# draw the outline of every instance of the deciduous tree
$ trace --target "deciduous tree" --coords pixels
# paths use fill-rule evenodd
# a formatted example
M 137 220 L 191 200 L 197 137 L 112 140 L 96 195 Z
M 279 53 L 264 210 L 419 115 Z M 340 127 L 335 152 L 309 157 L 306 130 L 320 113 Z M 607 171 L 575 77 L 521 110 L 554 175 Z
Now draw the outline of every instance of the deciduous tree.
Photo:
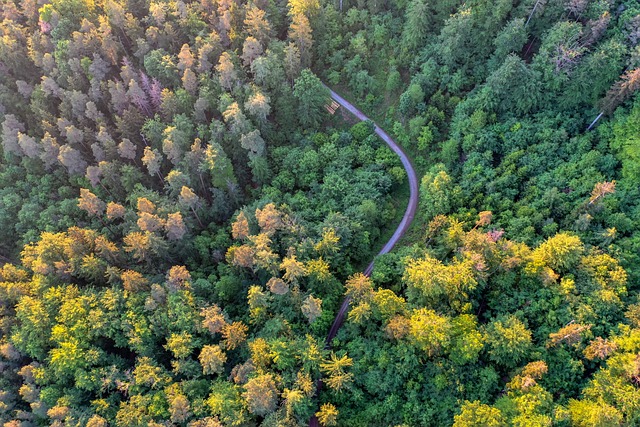
M 271 374 L 265 374 L 254 377 L 244 385 L 245 391 L 242 396 L 246 399 L 248 405 L 249 411 L 254 414 L 260 416 L 264 416 L 274 411 L 277 405 L 277 398 L 278 392 L 274 378 Z
M 309 295 L 304 301 L 301 307 L 302 312 L 309 322 L 309 323 L 313 323 L 317 318 L 321 316 L 322 312 L 321 304 L 322 306 L 322 300 Z
M 78 207 L 83 210 L 87 212 L 90 216 L 100 216 L 104 213 L 105 209 L 105 203 L 101 200 L 94 194 L 87 189 L 81 188 L 80 191 L 80 197 L 78 200 Z
M 205 375 L 218 374 L 222 372 L 227 359 L 226 355 L 218 345 L 207 345 L 202 348 L 199 356 L 199 360 Z

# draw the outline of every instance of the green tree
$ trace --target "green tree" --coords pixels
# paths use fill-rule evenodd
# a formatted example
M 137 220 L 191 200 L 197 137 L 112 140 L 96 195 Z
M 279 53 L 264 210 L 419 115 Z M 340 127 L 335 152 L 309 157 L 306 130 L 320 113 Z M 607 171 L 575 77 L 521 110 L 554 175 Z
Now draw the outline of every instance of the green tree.
M 449 319 L 439 315 L 435 311 L 424 308 L 413 310 L 410 320 L 410 336 L 412 340 L 418 347 L 427 352 L 430 357 L 439 354 L 448 347 L 450 340 L 450 335 L 451 325 Z
M 323 119 L 325 113 L 324 108 L 329 101 L 329 91 L 311 71 L 307 70 L 303 70 L 299 78 L 296 79 L 294 87 L 294 95 L 297 100 L 298 106 L 297 110 L 300 123 L 303 127 L 315 130 Z
M 444 169 L 444 165 L 438 165 L 429 173 L 422 178 L 420 187 L 421 197 L 421 209 L 426 220 L 429 221 L 438 215 L 451 213 L 451 210 L 456 207 L 457 198 L 460 191 L 459 187 L 455 186 L 450 175 Z
M 578 427 L 598 427 L 623 425 L 623 417 L 617 409 L 603 402 L 596 402 L 588 400 L 570 400 L 568 409 L 569 409 L 572 424 Z
M 458 427 L 505 427 L 508 425 L 504 417 L 499 409 L 483 404 L 478 401 L 471 402 L 465 401 L 461 408 L 461 413 L 455 416 L 453 426 Z
M 409 53 L 416 52 L 422 48 L 433 25 L 433 12 L 429 7 L 429 3 L 424 0 L 413 0 L 409 2 L 406 13 L 406 18 L 403 31 L 403 48 Z
M 510 368 L 514 368 L 527 358 L 532 348 L 532 334 L 518 318 L 513 315 L 503 319 L 497 319 L 491 322 L 487 328 L 487 335 L 488 353 L 491 360 L 500 365 Z

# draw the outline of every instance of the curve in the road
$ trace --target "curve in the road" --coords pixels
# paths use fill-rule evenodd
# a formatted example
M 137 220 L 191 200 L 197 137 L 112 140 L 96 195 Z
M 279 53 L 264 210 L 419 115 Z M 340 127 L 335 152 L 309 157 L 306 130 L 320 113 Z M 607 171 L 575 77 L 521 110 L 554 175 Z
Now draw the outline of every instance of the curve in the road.
M 402 219 L 391 238 L 386 243 L 377 255 L 389 253 L 406 232 L 414 218 L 418 203 L 418 182 L 416 173 L 410 160 L 401 147 L 383 130 L 375 123 L 375 133 L 398 155 L 407 174 L 410 188 L 410 195 L 408 204 Z M 345 297 L 330 329 L 326 341 L 327 348 L 328 347 L 342 325 L 349 307 L 350 301 L 350 297 Z M 330 92 L 332 99 L 355 116 L 362 121 L 370 120 L 369 118 L 349 102 L 327 87 Z M 374 267 L 375 257 L 364 271 L 365 276 L 370 276 Z M 318 427 L 319 423 L 315 415 L 310 421 L 309 427 Z M 322 384 L 318 383 L 318 392 Z
M 378 256 L 390 252 L 395 245 L 406 232 L 414 218 L 418 203 L 418 182 L 416 173 L 410 160 L 401 147 L 383 130 L 375 123 L 375 132 L 399 157 L 407 174 L 410 188 L 410 195 L 408 204 L 402 219 L 391 238 L 385 244 L 378 254 Z M 327 345 L 331 342 L 344 321 L 349 305 L 350 299 L 346 296 L 335 318 L 327 337 Z M 369 118 L 349 102 L 332 90 L 328 88 L 333 99 L 352 114 L 362 121 L 370 120 Z M 371 275 L 374 265 L 375 259 L 374 258 L 363 273 L 367 276 Z

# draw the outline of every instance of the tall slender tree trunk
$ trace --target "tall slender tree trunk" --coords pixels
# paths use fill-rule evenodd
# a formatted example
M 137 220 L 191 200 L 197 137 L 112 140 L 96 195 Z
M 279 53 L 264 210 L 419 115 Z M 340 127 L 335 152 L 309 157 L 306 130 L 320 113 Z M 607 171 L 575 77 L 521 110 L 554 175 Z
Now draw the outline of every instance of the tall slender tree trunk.
M 195 209 L 195 207 L 192 207 L 191 209 L 199 224 L 201 228 L 204 228 L 204 226 L 199 217 Z
M 586 130 L 586 131 L 590 131 L 595 125 L 602 116 L 603 116 L 604 112 L 605 111 L 603 111 L 598 114 L 598 115 L 588 127 Z
M 525 24 L 525 28 L 526 27 L 531 19 L 537 8 L 540 2 L 540 0 L 537 0 L 527 20 Z

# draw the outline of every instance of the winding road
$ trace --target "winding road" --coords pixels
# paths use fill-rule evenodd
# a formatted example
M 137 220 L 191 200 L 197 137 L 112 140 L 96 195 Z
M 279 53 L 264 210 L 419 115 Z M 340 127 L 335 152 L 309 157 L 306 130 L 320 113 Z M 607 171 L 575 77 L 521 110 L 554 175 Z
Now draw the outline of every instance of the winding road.
M 377 255 L 389 253 L 406 232 L 414 218 L 418 203 L 418 182 L 416 173 L 410 160 L 401 147 L 383 130 L 375 123 L 375 133 L 398 155 L 407 174 L 410 188 L 410 195 L 408 204 L 402 219 L 391 238 L 386 243 Z M 346 316 L 351 300 L 349 297 L 345 297 L 326 338 L 326 347 L 330 347 L 330 343 L 334 339 Z M 371 120 L 354 106 L 325 85 L 330 92 L 331 98 L 362 121 Z M 364 274 L 369 277 L 374 267 L 375 257 L 364 271 Z M 319 427 L 320 423 L 314 415 L 309 422 L 309 427 Z M 316 391 L 319 391 L 322 385 L 320 380 Z

